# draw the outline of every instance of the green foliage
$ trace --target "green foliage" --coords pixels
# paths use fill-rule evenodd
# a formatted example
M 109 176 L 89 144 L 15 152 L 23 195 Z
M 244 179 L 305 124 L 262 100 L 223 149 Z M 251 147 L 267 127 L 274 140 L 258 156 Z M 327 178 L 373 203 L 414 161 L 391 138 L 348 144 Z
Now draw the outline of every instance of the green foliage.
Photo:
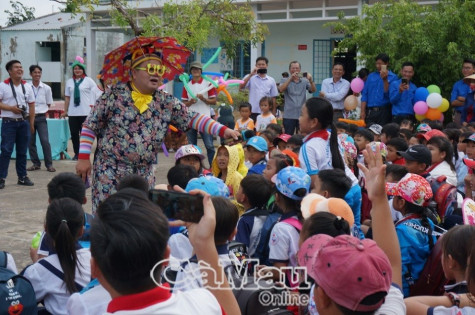
M 263 41 L 268 31 L 266 26 L 255 21 L 255 17 L 249 2 L 239 3 L 234 0 L 196 0 L 188 1 L 174 0 L 166 2 L 160 12 L 151 13 L 131 8 L 129 2 L 125 0 L 65 0 L 67 7 L 75 13 L 79 12 L 82 6 L 93 12 L 95 4 L 110 4 L 113 9 L 110 13 L 114 24 L 124 27 L 130 26 L 135 35 L 152 36 L 170 36 L 174 37 L 193 51 L 198 51 L 209 46 L 209 40 L 214 38 L 218 39 L 230 58 L 234 57 L 240 41 L 246 41 L 254 46 Z M 144 16 L 139 21 L 137 16 Z
M 4 12 L 8 14 L 8 18 L 7 26 L 11 26 L 22 22 L 34 19 L 36 17 L 34 16 L 35 8 L 33 7 L 28 7 L 18 1 L 10 0 L 10 4 L 12 9 L 12 11 L 8 10 L 4 10 Z
M 475 11 L 475 1 L 451 0 L 442 0 L 435 6 L 423 6 L 409 0 L 387 0 L 376 3 L 372 6 L 364 5 L 362 16 L 348 19 L 342 18 L 337 22 L 327 23 L 337 30 L 345 32 L 345 39 L 339 44 L 339 48 L 357 48 L 359 54 L 358 59 L 370 69 L 374 70 L 375 65 L 374 58 L 381 52 L 387 53 L 390 57 L 390 67 L 394 72 L 398 73 L 402 63 L 409 60 L 415 64 L 415 70 L 414 83 L 419 86 L 438 85 L 441 89 L 444 97 L 449 97 L 452 86 L 461 76 L 461 65 L 464 58 L 475 57 L 475 26 L 472 22 Z

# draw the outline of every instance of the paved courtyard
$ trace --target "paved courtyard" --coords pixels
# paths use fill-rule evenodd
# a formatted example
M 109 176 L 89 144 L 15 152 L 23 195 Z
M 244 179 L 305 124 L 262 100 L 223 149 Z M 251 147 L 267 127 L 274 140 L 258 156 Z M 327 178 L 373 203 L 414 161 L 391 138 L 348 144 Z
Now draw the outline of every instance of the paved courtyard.
M 31 262 L 29 255 L 29 248 L 31 240 L 35 233 L 43 229 L 45 215 L 48 203 L 47 184 L 54 176 L 60 172 L 75 172 L 75 161 L 67 160 L 54 161 L 53 164 L 57 171 L 56 173 L 47 172 L 43 164 L 41 170 L 29 172 L 29 176 L 35 185 L 31 187 L 26 187 L 17 185 L 17 178 L 15 168 L 15 160 L 11 160 L 8 176 L 5 189 L 0 190 L 0 249 L 10 252 L 13 256 L 16 262 L 18 269 L 21 270 Z M 168 169 L 174 165 L 173 152 L 168 158 L 160 152 L 158 165 L 155 170 L 155 174 L 157 179 L 157 183 L 167 183 L 166 176 Z M 91 212 L 91 204 L 89 200 L 84 207 L 86 212 Z M 87 190 L 87 196 L 90 200 L 90 189 Z M 72 152 L 71 141 L 68 152 Z M 27 166 L 31 165 L 31 161 L 27 161 Z

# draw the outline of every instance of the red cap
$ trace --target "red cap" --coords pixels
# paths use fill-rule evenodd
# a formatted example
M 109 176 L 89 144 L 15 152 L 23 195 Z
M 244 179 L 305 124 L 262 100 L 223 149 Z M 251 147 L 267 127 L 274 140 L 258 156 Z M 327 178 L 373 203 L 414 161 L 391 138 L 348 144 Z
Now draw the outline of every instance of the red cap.
M 442 131 L 435 129 L 433 129 L 424 133 L 419 133 L 417 134 L 417 138 L 424 138 L 428 141 L 433 137 L 438 136 L 442 137 L 447 138 L 447 134 L 446 136 Z

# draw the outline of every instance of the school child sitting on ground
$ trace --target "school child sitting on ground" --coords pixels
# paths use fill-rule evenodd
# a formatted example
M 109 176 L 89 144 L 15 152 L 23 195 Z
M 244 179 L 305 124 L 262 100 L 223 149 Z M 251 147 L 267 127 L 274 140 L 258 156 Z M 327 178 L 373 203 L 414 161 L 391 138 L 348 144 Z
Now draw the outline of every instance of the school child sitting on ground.
M 276 123 L 272 123 L 268 125 L 267 124 L 266 130 L 270 130 L 276 134 L 276 135 L 280 135 L 283 134 L 283 128 L 281 124 Z
M 393 201 L 393 207 L 404 215 L 404 218 L 400 220 L 396 223 L 396 230 L 400 245 L 402 260 L 403 289 L 405 297 L 409 296 L 409 289 L 411 284 L 415 282 L 418 278 L 436 241 L 434 230 L 434 224 L 428 217 L 428 210 L 425 205 L 433 196 L 431 188 L 427 180 L 418 175 L 409 173 L 396 184 L 387 184 L 387 194 L 394 196 Z
M 235 205 L 225 198 L 221 197 L 211 197 L 212 202 L 216 212 L 216 228 L 214 234 L 214 238 L 221 266 L 225 269 L 232 264 L 229 255 L 228 246 L 228 242 L 232 240 L 236 234 L 236 226 L 239 216 L 238 211 Z M 194 289 L 203 287 L 203 283 L 196 255 L 188 257 L 188 261 L 183 262 L 180 269 L 178 271 L 175 284 L 173 290 L 174 293 L 178 290 L 183 291 L 188 291 Z
M 432 161 L 432 156 L 430 150 L 426 146 L 422 145 L 415 145 L 410 147 L 404 152 L 398 152 L 405 160 L 405 166 L 408 172 L 414 174 L 421 175 L 425 173 L 427 168 L 431 167 Z
M 53 242 L 53 249 L 55 253 L 48 256 L 27 267 L 22 273 L 31 283 L 35 291 L 36 297 L 38 302 L 43 301 L 45 307 L 47 311 L 53 314 L 67 314 L 65 306 L 70 295 L 83 289 L 91 280 L 91 273 L 90 262 L 91 254 L 89 250 L 81 247 L 77 241 L 84 231 L 84 212 L 80 203 L 70 198 L 60 198 L 52 201 L 48 207 L 46 214 L 45 225 L 46 232 L 51 238 Z
M 234 130 L 242 131 L 249 130 L 253 130 L 255 129 L 254 125 L 254 121 L 250 118 L 252 107 L 250 103 L 246 102 L 242 102 L 239 106 L 239 111 L 241 118 L 236 121 L 235 125 Z
M 281 134 L 275 138 L 273 142 L 274 146 L 282 152 L 284 150 L 289 149 L 287 142 L 291 136 L 287 134 Z
M 391 139 L 399 137 L 399 133 L 400 127 L 397 123 L 388 123 L 382 127 L 380 140 L 379 141 L 383 142 L 385 145 Z
M 253 167 L 249 168 L 248 174 L 261 174 L 266 167 L 267 162 L 265 157 L 268 150 L 267 143 L 265 139 L 259 136 L 255 136 L 255 137 L 250 138 L 245 147 L 247 150 L 248 159 L 252 164 Z
M 397 165 L 405 165 L 405 161 L 403 157 L 399 155 L 398 151 L 405 151 L 409 148 L 405 140 L 401 138 L 393 138 L 387 142 L 386 145 L 388 153 L 386 159 L 387 161 Z
M 239 219 L 237 226 L 237 232 L 235 240 L 244 244 L 247 246 L 249 256 L 253 257 L 255 251 L 260 240 L 261 232 L 262 227 L 269 213 L 266 208 L 267 203 L 271 195 L 271 183 L 261 175 L 251 174 L 243 179 L 240 184 L 240 187 L 236 195 L 236 200 L 245 207 L 245 212 Z
M 239 159 L 239 153 L 236 145 L 232 146 L 223 145 L 218 148 L 213 159 L 211 167 L 213 176 L 222 179 L 228 187 L 230 192 L 230 196 L 233 198 L 239 189 L 240 183 L 243 177 L 238 171 Z
M 273 109 L 272 106 L 272 102 L 273 104 L 272 98 L 268 97 L 265 96 L 260 99 L 259 104 L 259 105 L 261 112 L 257 117 L 255 126 L 257 134 L 260 135 L 261 132 L 264 131 L 269 124 L 273 123 L 277 124 L 277 121 L 275 117 L 272 113 Z
M 301 134 L 294 134 L 289 138 L 287 142 L 287 146 L 294 152 L 298 154 L 303 143 L 304 136 Z
M 426 177 L 429 180 L 436 180 L 441 176 L 446 176 L 446 182 L 454 186 L 457 186 L 457 176 L 455 171 L 455 167 L 453 163 L 453 148 L 451 144 L 447 138 L 443 137 L 436 136 L 431 138 L 427 143 L 427 147 L 431 153 L 431 166 L 425 171 L 430 175 Z
M 160 209 L 146 198 L 139 194 L 133 197 L 124 196 L 124 192 L 118 192 L 102 202 L 102 206 L 115 210 L 106 212 L 93 222 L 91 230 L 91 267 L 93 272 L 107 291 L 111 294 L 112 299 L 107 308 L 107 313 L 137 314 L 222 314 L 223 310 L 213 295 L 209 291 L 202 289 L 171 293 L 167 285 L 156 286 L 160 280 L 161 268 L 157 263 L 168 258 L 169 250 L 167 246 L 168 232 L 168 222 Z M 199 224 L 195 224 L 202 234 L 198 234 L 193 230 L 193 240 L 211 250 L 205 253 L 202 247 L 197 246 L 199 259 L 206 258 L 213 270 L 217 265 L 217 260 L 212 259 L 214 249 L 209 245 L 209 235 L 202 235 L 214 231 L 213 226 Z M 204 203 L 205 211 L 205 217 L 214 222 L 213 208 L 209 208 L 209 197 L 205 197 Z M 222 279 L 227 287 L 227 281 L 223 277 L 222 269 L 216 268 L 216 279 Z M 235 303 L 231 292 L 221 292 L 230 302 Z M 211 277 L 207 277 L 208 282 L 212 288 L 216 286 L 216 281 Z M 233 308 L 227 308 L 226 299 L 222 301 L 223 308 L 233 313 Z
M 210 173 L 208 170 L 206 170 L 203 164 L 205 157 L 202 153 L 200 148 L 197 146 L 192 144 L 188 144 L 180 147 L 175 154 L 175 165 L 183 164 L 193 166 L 199 175 L 206 175 Z

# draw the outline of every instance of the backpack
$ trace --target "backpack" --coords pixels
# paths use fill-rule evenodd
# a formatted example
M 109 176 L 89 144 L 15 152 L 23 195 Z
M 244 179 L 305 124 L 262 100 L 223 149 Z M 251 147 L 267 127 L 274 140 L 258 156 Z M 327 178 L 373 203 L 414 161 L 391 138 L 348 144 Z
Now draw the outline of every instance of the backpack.
M 419 275 L 419 277 L 411 287 L 410 285 L 410 296 L 426 295 L 437 296 L 443 295 L 445 291 L 444 286 L 448 284 L 449 281 L 445 278 L 441 260 L 442 258 L 442 247 L 441 243 L 442 235 L 437 241 L 431 251 L 425 264 L 423 269 Z
M 271 232 L 276 223 L 280 220 L 282 214 L 275 212 L 268 215 L 261 229 L 260 234 L 260 238 L 253 258 L 259 259 L 261 265 L 265 265 L 270 266 L 271 264 L 269 261 L 269 241 L 271 236 Z
M 35 292 L 29 280 L 22 276 L 18 275 L 6 268 L 7 264 L 7 253 L 3 251 L 0 251 L 0 314 L 16 315 L 37 314 L 38 310 Z
M 436 222 L 439 223 L 444 220 L 445 216 L 450 216 L 457 207 L 457 188 L 446 181 L 446 176 L 441 175 L 435 179 L 430 179 L 429 181 L 433 194 L 433 199 L 429 207 L 434 209 L 440 219 Z

